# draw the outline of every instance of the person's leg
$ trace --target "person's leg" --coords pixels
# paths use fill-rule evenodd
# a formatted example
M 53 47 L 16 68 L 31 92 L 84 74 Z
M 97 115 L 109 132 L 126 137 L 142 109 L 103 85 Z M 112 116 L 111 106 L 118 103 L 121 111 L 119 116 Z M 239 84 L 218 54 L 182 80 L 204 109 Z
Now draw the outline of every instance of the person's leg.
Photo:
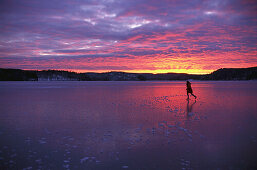
M 187 91 L 187 101 L 189 98 L 189 93 Z
M 191 94 L 196 98 L 194 99 L 198 98 L 192 93 Z

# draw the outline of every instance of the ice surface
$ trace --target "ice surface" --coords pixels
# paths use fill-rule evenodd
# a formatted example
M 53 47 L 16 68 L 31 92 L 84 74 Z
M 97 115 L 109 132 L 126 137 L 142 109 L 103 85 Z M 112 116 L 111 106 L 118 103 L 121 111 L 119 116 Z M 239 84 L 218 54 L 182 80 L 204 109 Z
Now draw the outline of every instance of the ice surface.
M 82 163 L 88 160 L 89 158 L 90 157 L 85 157 L 81 159 L 80 158 L 80 163 Z
M 186 100 L 185 82 L 0 82 L 0 169 L 121 169 L 125 168 L 132 169 L 256 169 L 255 159 L 257 155 L 257 109 L 256 101 L 257 97 L 257 81 L 223 82 L 210 82 L 192 82 L 192 87 L 198 98 Z
M 29 170 L 34 168 L 30 166 L 28 167 L 22 169 L 24 170 Z

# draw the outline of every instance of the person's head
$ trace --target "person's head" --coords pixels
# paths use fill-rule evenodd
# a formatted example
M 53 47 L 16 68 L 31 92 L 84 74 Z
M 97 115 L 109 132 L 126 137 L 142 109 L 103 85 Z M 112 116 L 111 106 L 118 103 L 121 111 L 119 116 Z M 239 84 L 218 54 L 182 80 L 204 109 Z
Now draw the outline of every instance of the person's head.
M 190 82 L 188 81 L 185 83 L 190 84 Z

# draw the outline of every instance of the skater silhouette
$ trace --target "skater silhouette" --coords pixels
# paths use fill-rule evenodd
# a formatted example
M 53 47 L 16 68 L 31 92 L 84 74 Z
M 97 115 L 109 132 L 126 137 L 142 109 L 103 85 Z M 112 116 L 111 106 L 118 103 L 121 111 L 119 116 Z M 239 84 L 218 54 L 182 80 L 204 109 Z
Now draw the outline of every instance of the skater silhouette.
M 189 92 L 193 97 L 194 95 L 195 99 L 197 98 L 193 93 L 192 86 L 191 88 L 191 84 L 188 80 L 186 83 L 187 89 L 186 88 L 187 92 L 187 100 L 189 100 Z

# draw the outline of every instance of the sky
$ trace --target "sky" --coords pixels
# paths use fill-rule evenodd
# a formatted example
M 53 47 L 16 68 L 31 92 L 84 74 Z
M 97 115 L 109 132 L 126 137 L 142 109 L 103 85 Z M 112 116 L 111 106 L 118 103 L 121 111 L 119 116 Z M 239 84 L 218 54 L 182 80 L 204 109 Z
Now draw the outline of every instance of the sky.
M 0 0 L 0 68 L 16 68 L 30 70 L 39 70 L 54 69 L 81 72 L 96 72 L 119 71 L 142 73 L 160 73 L 175 72 L 180 73 L 203 74 L 209 73 L 220 68 L 241 68 L 257 66 L 257 0 L 251 0 L 125 0 Z

